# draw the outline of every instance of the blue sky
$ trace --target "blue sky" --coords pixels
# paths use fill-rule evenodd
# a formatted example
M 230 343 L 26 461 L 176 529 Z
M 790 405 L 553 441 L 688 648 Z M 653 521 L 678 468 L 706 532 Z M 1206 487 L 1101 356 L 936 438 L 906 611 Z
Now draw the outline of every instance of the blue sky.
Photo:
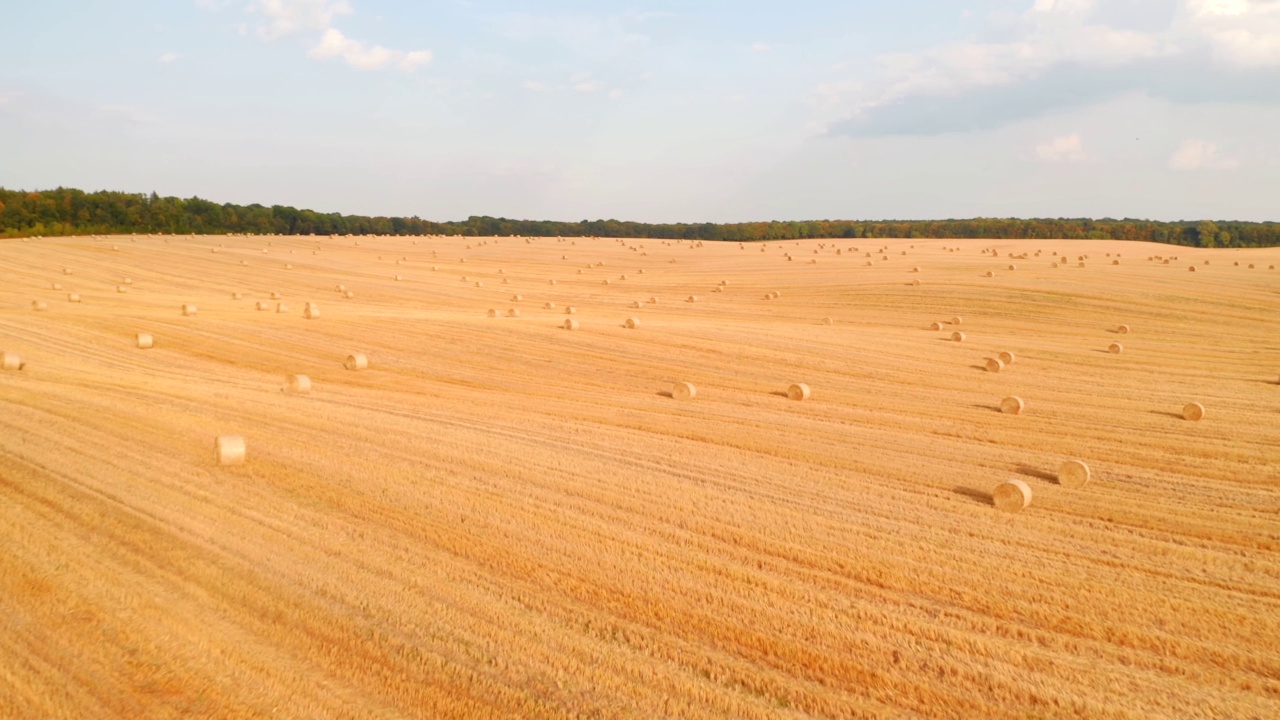
M 1280 220 L 1280 0 L 921 0 L 616 2 L 477 0 L 43 0 L 12 3 L 2 11 L 5 42 L 0 44 L 0 187 L 23 188 L 65 186 L 205 197 L 220 202 L 284 204 L 326 211 L 461 219 L 473 214 L 560 220 L 612 218 L 659 222 L 791 219 L 1016 216 Z

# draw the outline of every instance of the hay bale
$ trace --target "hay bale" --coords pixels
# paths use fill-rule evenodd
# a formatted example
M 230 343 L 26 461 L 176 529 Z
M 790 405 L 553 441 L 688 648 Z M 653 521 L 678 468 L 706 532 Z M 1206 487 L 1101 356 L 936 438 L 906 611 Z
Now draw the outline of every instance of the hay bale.
M 1121 354 L 1123 351 L 1123 346 L 1119 343 L 1111 343 L 1108 347 L 1108 351 L 1112 354 Z
M 487 312 L 487 316 L 491 318 L 496 318 L 499 314 L 496 309 L 489 309 Z
M 657 304 L 658 300 L 656 296 L 652 296 L 646 301 L 650 304 Z
M 68 302 L 75 303 L 81 303 L 81 296 L 76 293 L 68 293 L 67 298 Z
M 291 394 L 308 394 L 311 390 L 311 382 L 308 376 L 298 374 L 288 375 L 286 383 L 285 391 Z
M 272 292 L 269 297 L 273 300 L 278 300 L 282 299 L 282 295 L 278 292 Z
M 913 273 L 918 273 L 920 272 L 920 268 L 918 267 L 913 267 L 911 271 Z
M 1204 417 L 1205 409 L 1203 405 L 1195 401 L 1184 406 L 1182 413 L 1184 419 L 1194 422 L 1199 421 Z
M 65 275 L 69 275 L 73 274 L 71 269 L 67 268 L 63 268 L 61 272 Z
M 255 307 L 257 311 L 266 311 L 270 309 L 269 303 L 265 301 L 256 301 Z
M 1016 513 L 1028 507 L 1032 500 L 1032 493 L 1030 487 L 1023 481 L 1019 479 L 1010 479 L 996 486 L 992 492 L 992 498 L 993 504 L 998 511 Z
M 198 310 L 197 306 L 193 304 L 187 304 L 181 305 L 181 311 L 184 316 L 192 316 L 197 314 Z
M 639 324 L 639 320 L 634 317 L 628 317 L 623 325 L 628 329 L 634 329 L 638 328 Z
M 242 298 L 242 294 L 239 292 L 235 292 L 231 293 L 231 299 L 236 300 L 238 300 Z
M 1127 325 L 1121 324 L 1116 329 L 1117 334 L 1129 334 L 1131 328 Z
M 1009 266 L 1008 264 L 1008 270 L 1011 271 L 1015 271 L 1018 267 L 1014 264 L 1010 264 Z
M 509 308 L 507 312 L 506 311 L 506 316 L 510 318 L 515 318 L 520 316 L 520 311 L 515 308 Z
M 51 285 L 51 289 L 55 291 L 59 291 L 62 290 L 62 285 L 59 283 L 52 283 Z
M 1196 272 L 1196 267 L 1194 266 L 1189 266 L 1188 270 L 1190 271 L 1188 272 Z
M 563 329 L 572 331 L 580 329 L 580 324 L 578 320 L 573 318 L 567 318 L 563 324 Z
M 1081 460 L 1072 459 L 1064 462 L 1060 467 L 1057 474 L 1058 483 L 1064 487 L 1073 488 L 1081 488 L 1091 480 L 1091 472 L 1089 466 Z
M 394 278 L 395 281 L 402 281 L 403 279 L 404 278 L 400 275 L 395 275 Z
M 37 312 L 47 310 L 47 302 L 39 300 L 32 300 L 32 309 Z
M 935 321 L 930 324 L 930 330 L 935 331 L 939 331 L 943 329 L 943 324 Z
M 698 300 L 698 296 L 694 295 L 690 295 L 687 299 L 687 302 L 692 303 L 696 303 Z
M 481 281 L 476 281 L 474 285 L 476 287 L 483 287 L 483 282 Z
M 811 395 L 811 391 L 808 385 L 804 383 L 796 383 L 789 386 L 787 390 L 787 396 L 790 400 L 797 401 L 802 401 L 810 399 Z
M 17 353 L 10 351 L 2 351 L 0 354 L 0 370 L 7 371 L 19 371 L 25 368 L 25 364 Z
M 630 304 L 630 308 L 635 309 L 639 309 L 642 307 L 642 303 L 638 301 L 634 301 Z
M 1007 396 L 1001 402 L 1000 407 L 1000 411 L 1005 414 L 1020 415 L 1025 408 L 1025 403 L 1019 396 Z
M 1004 369 L 1005 365 L 999 358 L 987 358 L 985 362 L 986 371 L 993 373 L 999 373 Z
M 246 458 L 246 446 L 244 438 L 240 436 L 225 435 L 216 437 L 215 444 L 215 461 L 220 466 L 236 466 L 245 464 Z
M 154 337 L 149 333 L 138 333 L 135 337 L 136 347 L 139 349 L 149 349 L 154 347 Z
M 672 398 L 679 400 L 688 400 L 696 397 L 696 388 L 692 383 L 686 382 L 678 382 L 673 385 L 672 392 Z
M 962 342 L 965 340 L 965 336 L 963 332 L 958 331 L 954 331 L 951 336 L 952 341 L 957 342 Z
M 824 317 L 821 324 L 829 326 L 834 324 L 834 321 L 832 317 Z
M 288 313 L 289 309 L 288 305 L 282 302 L 281 303 L 277 303 L 276 308 L 276 313 Z
M 128 292 L 128 288 L 123 285 L 118 285 L 116 288 L 117 293 L 124 294 Z
M 557 308 L 556 303 L 552 302 L 549 302 L 545 303 L 544 308 L 545 309 L 551 310 Z
M 911 283 L 912 286 L 919 286 L 921 283 L 919 279 L 913 279 Z
M 991 278 L 995 277 L 995 275 L 994 271 L 987 271 L 984 277 Z
M 1013 364 L 1017 357 L 1010 351 L 1000 351 L 997 356 L 999 360 L 1007 366 Z
M 951 319 L 951 324 L 958 326 L 963 324 L 963 318 L 959 316 L 956 316 Z
M 1078 267 L 1083 268 L 1086 266 L 1085 262 L 1081 261 L 1078 263 Z
M 1120 261 L 1117 259 L 1116 259 L 1112 261 L 1112 265 L 1116 265 L 1116 266 L 1120 265 Z
M 368 361 L 367 356 L 361 353 L 352 353 L 346 357 L 343 364 L 344 368 L 349 371 L 361 371 L 368 368 Z
M 522 295 L 516 294 L 511 297 L 511 301 L 515 302 L 519 302 L 523 300 Z
M 565 309 L 565 314 L 569 315 L 576 314 L 576 307 L 572 306 L 567 306 Z
M 346 291 L 343 295 L 344 299 L 353 299 L 355 296 L 353 291 Z

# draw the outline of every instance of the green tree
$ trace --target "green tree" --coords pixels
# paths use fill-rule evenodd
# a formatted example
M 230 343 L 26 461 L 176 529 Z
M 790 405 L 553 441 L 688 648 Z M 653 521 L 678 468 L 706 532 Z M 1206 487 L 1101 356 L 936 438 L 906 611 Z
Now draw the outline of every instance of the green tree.
M 1207 248 L 1213 248 L 1217 246 L 1218 233 L 1218 229 L 1215 223 L 1209 220 L 1205 220 L 1198 223 L 1196 227 L 1197 238 L 1200 246 Z

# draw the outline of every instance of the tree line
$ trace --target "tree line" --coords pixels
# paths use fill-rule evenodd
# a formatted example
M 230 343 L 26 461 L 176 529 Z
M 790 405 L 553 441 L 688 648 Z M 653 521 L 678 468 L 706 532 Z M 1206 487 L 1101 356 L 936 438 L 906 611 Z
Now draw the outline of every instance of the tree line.
M 320 212 L 283 206 L 221 204 L 195 197 L 189 199 L 107 191 L 89 192 L 64 188 L 42 191 L 0 190 L 0 237 L 146 233 L 199 234 L 244 233 L 302 235 L 345 235 L 586 236 L 741 241 L 783 240 L 809 238 L 1080 239 L 1134 240 L 1203 247 L 1280 247 L 1280 222 L 1198 221 L 1165 222 L 1133 219 L 1046 219 L 989 218 L 919 221 L 874 221 L 836 220 L 729 223 L 644 223 L 610 220 L 570 222 L 521 220 L 476 216 L 460 221 L 437 222 L 414 217 L 377 217 Z

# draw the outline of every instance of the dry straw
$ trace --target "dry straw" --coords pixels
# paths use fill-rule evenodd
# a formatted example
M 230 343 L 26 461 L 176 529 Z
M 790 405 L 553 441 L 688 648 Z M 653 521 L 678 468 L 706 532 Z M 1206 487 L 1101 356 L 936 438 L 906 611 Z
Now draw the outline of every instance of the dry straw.
M 634 317 L 630 317 L 626 319 L 624 324 L 627 329 L 634 329 L 638 328 L 639 324 L 639 320 Z
M 499 314 L 496 309 L 489 309 L 487 312 L 487 316 L 491 318 L 496 318 Z
M 76 293 L 68 293 L 67 300 L 72 303 L 80 303 L 81 299 L 80 295 Z
M 1123 346 L 1119 343 L 1111 343 L 1108 347 L 1108 351 L 1112 354 L 1121 354 L 1123 351 Z
M 1001 351 L 997 356 L 1000 361 L 1006 366 L 1015 363 L 1016 357 L 1011 351 Z
M 824 317 L 822 321 L 822 325 L 827 325 L 829 326 L 834 324 L 833 318 L 829 317 Z
M 796 383 L 789 386 L 787 393 L 787 397 L 794 401 L 802 401 L 810 399 L 811 395 L 811 389 L 806 383 Z
M 1001 413 L 1008 414 L 1018 415 L 1022 413 L 1025 408 L 1025 402 L 1019 396 L 1007 396 L 1001 402 L 1000 407 Z
M 1184 419 L 1195 422 L 1200 420 L 1204 417 L 1205 409 L 1201 403 L 1193 402 L 1185 405 L 1182 412 Z
M 578 320 L 573 318 L 567 318 L 563 324 L 563 329 L 571 331 L 580 329 L 580 324 Z
M 996 486 L 992 492 L 992 501 L 997 510 L 1014 513 L 1019 512 L 1029 506 L 1032 500 L 1032 493 L 1030 487 L 1023 481 L 1019 479 L 1010 479 Z
M 1064 487 L 1073 488 L 1080 488 L 1086 485 L 1091 480 L 1091 472 L 1089 466 L 1081 460 L 1072 459 L 1062 463 L 1057 473 L 1058 483 Z
M 52 283 L 51 288 L 51 289 L 55 291 L 59 291 L 62 290 L 62 285 L 59 283 Z
M 520 316 L 520 311 L 515 308 L 511 308 L 506 312 L 507 317 L 514 318 Z
M 292 394 L 308 394 L 311 390 L 311 379 L 306 375 L 295 374 L 287 376 L 285 391 Z
M 1131 328 L 1127 325 L 1122 324 L 1117 327 L 1116 332 L 1119 334 L 1129 334 Z
M 276 308 L 276 313 L 287 313 L 289 310 L 289 306 L 284 303 L 277 303 Z
M 951 319 L 951 324 L 959 326 L 963 324 L 963 318 L 959 316 L 956 316 Z
M 930 324 L 930 330 L 935 331 L 939 331 L 943 329 L 943 324 L 935 321 Z
M 19 371 L 25 368 L 25 364 L 17 353 L 10 351 L 0 352 L 0 369 L 7 371 Z
M 952 341 L 957 342 L 962 342 L 965 340 L 965 336 L 963 332 L 958 331 L 954 331 L 951 336 Z
M 193 304 L 183 304 L 181 307 L 182 314 L 185 316 L 191 316 L 197 314 L 198 310 L 197 306 Z
M 565 314 L 570 315 L 577 313 L 576 307 L 572 306 L 567 306 L 565 309 Z
M 692 383 L 686 382 L 678 382 L 673 385 L 672 392 L 672 398 L 679 400 L 687 400 L 695 398 L 697 393 L 696 388 Z
M 256 310 L 261 311 L 265 311 L 269 310 L 270 306 L 266 301 L 257 301 L 255 305 Z
M 351 371 L 360 371 L 368 368 L 368 360 L 365 354 L 359 353 L 354 353 L 347 356 L 343 364 L 345 369 Z
M 552 302 L 548 302 L 544 305 L 544 309 L 546 309 L 551 310 L 557 308 L 556 303 Z
M 154 339 L 152 335 L 148 333 L 137 333 L 135 339 L 137 348 L 142 349 L 149 349 L 154 347 Z
M 220 466 L 234 466 L 246 464 L 246 445 L 243 436 L 225 435 L 216 437 L 215 444 L 215 461 Z
M 35 311 L 43 311 L 47 309 L 47 302 L 39 300 L 32 300 L 32 309 Z
M 123 285 L 118 285 L 116 289 L 117 293 L 127 293 L 128 291 L 127 287 Z
M 303 315 L 305 319 L 318 319 L 320 316 L 320 310 L 317 304 L 311 302 L 307 302 L 304 307 Z
M 687 299 L 687 302 L 692 303 L 694 303 L 698 301 L 698 296 L 694 295 L 690 295 Z
M 999 373 L 1004 369 L 1005 365 L 999 358 L 987 358 L 985 362 L 986 371 L 993 373 Z

